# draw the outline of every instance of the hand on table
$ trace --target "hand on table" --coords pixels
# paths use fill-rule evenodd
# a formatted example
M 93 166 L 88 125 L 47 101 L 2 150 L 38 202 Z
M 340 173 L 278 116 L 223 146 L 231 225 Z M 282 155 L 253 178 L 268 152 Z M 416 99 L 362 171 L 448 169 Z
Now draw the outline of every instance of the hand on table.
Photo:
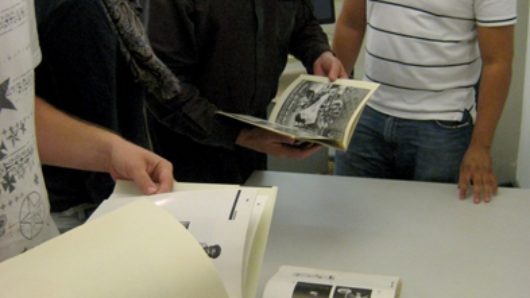
M 469 188 L 472 189 L 473 197 L 474 202 L 478 204 L 482 201 L 487 203 L 491 201 L 492 197 L 497 193 L 498 186 L 497 181 L 492 169 L 492 163 L 489 149 L 484 147 L 471 145 L 466 152 L 461 163 L 459 179 L 458 185 L 459 189 L 459 195 L 460 199 L 465 199 Z

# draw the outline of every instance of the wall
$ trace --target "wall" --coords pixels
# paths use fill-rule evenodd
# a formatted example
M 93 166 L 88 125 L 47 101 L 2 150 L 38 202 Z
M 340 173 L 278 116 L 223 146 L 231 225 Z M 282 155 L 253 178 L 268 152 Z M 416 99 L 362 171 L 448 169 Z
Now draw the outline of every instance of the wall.
M 526 3 L 526 7 L 521 7 L 520 12 L 520 18 L 526 13 L 526 25 L 525 23 L 526 31 L 525 39 L 526 49 L 526 61 L 524 64 L 521 60 L 521 65 L 525 65 L 525 73 L 522 79 L 523 83 L 523 89 L 522 118 L 520 134 L 520 139 L 518 155 L 516 179 L 519 186 L 526 188 L 530 188 L 530 130 L 528 129 L 530 126 L 530 48 L 527 44 L 530 39 L 530 9 L 528 1 L 520 1 Z M 519 24 L 523 27 L 523 24 Z

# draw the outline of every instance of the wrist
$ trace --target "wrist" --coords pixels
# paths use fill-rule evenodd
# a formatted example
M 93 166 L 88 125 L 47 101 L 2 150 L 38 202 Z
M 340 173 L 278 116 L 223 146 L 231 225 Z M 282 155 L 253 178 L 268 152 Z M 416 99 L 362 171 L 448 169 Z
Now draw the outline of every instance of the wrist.
M 473 142 L 475 141 L 471 141 L 468 147 L 469 148 L 473 148 L 490 151 L 491 149 L 491 144 L 484 143 L 479 141 Z
M 101 149 L 100 153 L 102 170 L 106 172 L 110 172 L 113 167 L 112 163 L 114 156 L 114 152 L 116 152 L 116 148 L 120 148 L 120 144 L 124 142 L 124 139 L 117 135 L 107 131 L 103 131 L 101 138 Z

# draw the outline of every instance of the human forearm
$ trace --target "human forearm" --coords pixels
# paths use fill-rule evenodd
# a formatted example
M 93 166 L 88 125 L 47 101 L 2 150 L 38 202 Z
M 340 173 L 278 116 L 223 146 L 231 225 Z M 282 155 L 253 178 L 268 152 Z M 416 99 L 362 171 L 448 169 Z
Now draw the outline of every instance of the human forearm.
M 39 98 L 36 98 L 35 116 L 36 122 L 36 134 L 39 153 L 42 162 L 51 165 L 94 171 L 108 172 L 114 179 L 132 180 L 145 194 L 164 192 L 171 190 L 173 184 L 172 167 L 170 162 L 151 152 L 127 141 L 115 134 L 87 123 L 75 119 L 57 110 Z
M 469 184 L 472 180 L 472 185 L 474 202 L 478 203 L 482 200 L 488 203 L 497 191 L 497 181 L 493 171 L 491 152 L 491 145 L 493 141 L 495 130 L 503 109 L 507 94 L 510 80 L 510 66 L 505 63 L 487 63 L 483 68 L 481 87 L 479 91 L 479 96 L 477 112 L 477 117 L 473 131 L 470 144 L 463 158 L 461 165 L 459 182 L 460 194 L 460 198 L 465 198 Z
M 236 138 L 240 129 L 235 121 L 233 122 L 227 121 L 216 115 L 217 107 L 201 96 L 196 88 L 190 85 L 182 84 L 182 92 L 170 100 L 161 100 L 153 96 L 147 96 L 147 104 L 148 112 L 156 121 L 177 133 L 187 136 L 195 141 L 206 145 L 213 146 L 224 147 L 228 149 L 232 149 Z
M 110 145 L 121 137 L 107 131 L 74 119 L 53 107 L 41 99 L 37 97 L 35 110 L 36 116 L 36 126 L 38 147 L 41 160 L 44 164 L 96 171 L 107 171 L 109 167 Z
M 502 113 L 506 100 L 511 78 L 511 62 L 496 62 L 492 63 L 488 63 L 483 66 L 482 77 L 479 92 L 477 111 L 477 117 L 471 141 L 471 145 L 479 146 L 487 148 L 490 148 L 493 141 L 495 130 Z
M 364 31 L 358 31 L 344 25 L 337 24 L 332 46 L 334 52 L 337 58 L 340 60 L 348 74 L 351 74 L 360 51 L 362 42 L 364 35 Z
M 497 191 L 498 185 L 492 167 L 492 162 L 490 150 L 496 128 L 507 97 L 511 76 L 511 66 L 513 54 L 513 26 L 505 26 L 503 27 L 485 28 L 479 27 L 478 33 L 481 56 L 483 63 L 477 110 L 477 117 L 469 146 L 463 158 L 460 169 L 459 182 L 460 198 L 465 198 L 468 189 L 472 184 L 474 202 L 478 203 L 482 200 L 488 203 Z
M 364 36 L 366 24 L 365 13 L 365 4 L 364 0 L 347 0 L 345 2 L 340 15 L 337 21 L 332 47 L 337 57 L 342 63 L 347 72 L 351 73 L 360 51 Z
M 513 52 L 513 26 L 495 28 L 479 28 L 478 33 L 482 59 L 483 62 L 480 87 L 478 93 L 477 116 L 473 134 L 470 144 L 490 148 L 493 141 L 494 133 L 501 115 L 508 93 L 511 79 Z

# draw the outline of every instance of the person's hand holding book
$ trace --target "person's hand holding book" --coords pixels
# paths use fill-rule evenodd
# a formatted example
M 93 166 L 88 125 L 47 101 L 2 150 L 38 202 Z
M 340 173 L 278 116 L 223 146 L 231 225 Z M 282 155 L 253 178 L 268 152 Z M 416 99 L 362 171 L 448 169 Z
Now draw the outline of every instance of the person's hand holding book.
M 303 159 L 310 156 L 319 150 L 322 146 L 312 143 L 300 143 L 295 139 L 258 128 L 247 128 L 242 129 L 236 140 L 237 145 L 260 152 L 272 155 L 297 159 Z

